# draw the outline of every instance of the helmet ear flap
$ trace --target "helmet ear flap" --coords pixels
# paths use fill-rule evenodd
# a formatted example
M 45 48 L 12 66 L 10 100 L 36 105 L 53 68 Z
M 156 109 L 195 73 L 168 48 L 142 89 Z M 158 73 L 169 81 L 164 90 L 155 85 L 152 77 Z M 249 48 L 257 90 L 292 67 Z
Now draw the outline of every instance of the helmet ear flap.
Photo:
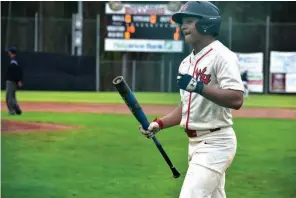
M 198 24 L 200 20 L 199 18 L 195 23 L 195 27 L 197 31 L 198 32 L 202 34 L 201 30 L 200 32 L 199 24 Z
M 200 34 L 210 34 L 214 36 L 218 36 L 219 34 L 220 25 L 221 21 L 221 17 L 212 17 L 210 18 L 201 18 L 196 22 L 195 26 L 197 30 Z
M 208 34 L 207 29 L 207 24 L 206 24 L 204 19 L 200 18 L 196 21 L 195 26 L 196 30 L 201 34 L 206 35 L 204 34 Z

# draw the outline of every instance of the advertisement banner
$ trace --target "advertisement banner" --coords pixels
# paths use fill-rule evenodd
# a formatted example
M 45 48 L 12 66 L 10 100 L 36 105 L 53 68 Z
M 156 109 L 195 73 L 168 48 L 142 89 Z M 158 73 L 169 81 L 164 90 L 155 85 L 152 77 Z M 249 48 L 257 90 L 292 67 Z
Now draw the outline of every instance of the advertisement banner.
M 181 52 L 183 51 L 183 42 L 181 41 L 165 40 L 151 40 L 131 39 L 127 40 L 117 39 L 105 39 L 105 51 L 119 51 L 140 52 L 168 52 L 172 53 Z
M 263 74 L 261 73 L 248 73 L 249 82 L 248 83 L 248 87 L 250 92 L 256 92 L 260 93 L 263 92 Z
M 286 90 L 285 86 L 286 84 L 286 74 L 284 73 L 272 73 L 271 76 L 271 91 L 274 92 L 285 92 Z
M 236 53 L 240 64 L 240 71 L 242 72 L 246 70 L 249 72 L 256 73 L 261 73 L 263 70 L 263 53 L 259 52 L 261 53 Z
M 150 15 L 154 14 L 161 15 L 172 15 L 176 12 L 180 11 L 183 5 L 182 2 L 176 1 L 177 2 L 172 2 L 159 4 L 155 4 L 150 2 L 146 4 L 141 3 L 127 3 L 121 2 L 111 1 L 107 3 L 106 4 L 105 9 L 105 13 L 108 14 L 122 14 L 143 15 Z
M 236 53 L 239 61 L 240 72 L 242 73 L 246 71 L 248 72 L 248 78 L 249 82 L 248 83 L 248 87 L 250 92 L 256 92 L 260 93 L 263 92 L 263 53 L 259 52 L 261 53 Z
M 296 73 L 296 52 L 283 52 L 271 51 L 270 58 L 270 72 L 273 73 Z
M 286 92 L 292 93 L 296 93 L 296 73 L 291 73 L 293 74 L 286 74 Z

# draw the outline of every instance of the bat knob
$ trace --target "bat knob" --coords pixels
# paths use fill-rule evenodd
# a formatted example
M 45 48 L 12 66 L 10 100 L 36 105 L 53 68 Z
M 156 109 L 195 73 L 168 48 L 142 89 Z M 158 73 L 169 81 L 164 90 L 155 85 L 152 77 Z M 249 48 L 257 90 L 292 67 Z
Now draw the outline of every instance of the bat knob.
M 172 167 L 171 169 L 173 173 L 173 177 L 175 178 L 179 178 L 180 176 L 180 174 L 175 167 Z
M 117 76 L 117 77 L 112 80 L 114 81 L 112 81 L 114 85 L 121 83 L 124 79 L 122 76 Z

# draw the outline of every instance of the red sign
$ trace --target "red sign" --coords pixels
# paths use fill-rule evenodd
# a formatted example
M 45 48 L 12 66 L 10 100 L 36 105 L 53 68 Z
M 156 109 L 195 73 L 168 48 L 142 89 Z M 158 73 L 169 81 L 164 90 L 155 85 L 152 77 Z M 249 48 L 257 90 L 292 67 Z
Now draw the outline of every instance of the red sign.
M 285 73 L 272 73 L 271 86 L 271 90 L 274 91 L 285 91 L 285 86 L 286 82 Z

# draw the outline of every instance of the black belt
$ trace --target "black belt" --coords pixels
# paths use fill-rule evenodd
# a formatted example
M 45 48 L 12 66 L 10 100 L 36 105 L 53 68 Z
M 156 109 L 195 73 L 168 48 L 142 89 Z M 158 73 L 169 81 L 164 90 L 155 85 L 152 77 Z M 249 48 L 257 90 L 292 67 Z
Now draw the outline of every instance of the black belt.
M 197 130 L 193 130 L 185 129 L 185 131 L 188 137 L 196 137 L 197 135 Z M 213 129 L 209 129 L 210 132 L 213 132 L 218 131 L 222 128 L 217 128 Z M 201 131 L 205 131 L 207 130 L 203 130 Z

